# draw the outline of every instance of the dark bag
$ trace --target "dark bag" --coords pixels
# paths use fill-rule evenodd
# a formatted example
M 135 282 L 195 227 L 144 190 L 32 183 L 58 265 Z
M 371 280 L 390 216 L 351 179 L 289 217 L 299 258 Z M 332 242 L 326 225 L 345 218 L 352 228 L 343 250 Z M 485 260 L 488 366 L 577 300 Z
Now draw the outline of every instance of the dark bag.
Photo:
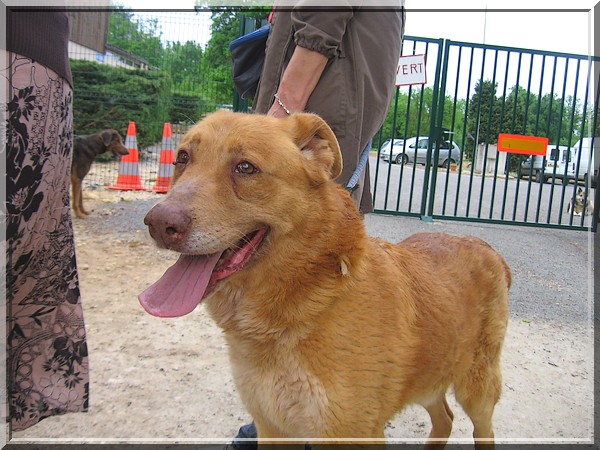
M 250 33 L 233 40 L 229 45 L 230 54 L 232 59 L 233 82 L 238 93 L 244 99 L 253 97 L 256 91 L 264 63 L 265 57 L 266 42 L 270 31 L 270 24 L 268 24 Z

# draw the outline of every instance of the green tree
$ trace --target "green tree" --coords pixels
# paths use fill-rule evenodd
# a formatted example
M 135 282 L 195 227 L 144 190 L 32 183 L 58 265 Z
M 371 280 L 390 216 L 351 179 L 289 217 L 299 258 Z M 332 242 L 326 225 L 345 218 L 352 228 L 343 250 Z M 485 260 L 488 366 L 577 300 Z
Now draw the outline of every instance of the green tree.
M 502 104 L 500 114 L 502 118 L 502 122 L 500 125 L 500 132 L 514 134 L 533 135 L 533 130 L 531 127 L 531 121 L 535 119 L 536 113 L 534 105 L 537 103 L 537 96 L 533 93 L 529 92 L 521 86 L 516 85 L 512 87 L 510 92 Z
M 430 122 L 433 92 L 432 88 L 426 87 L 411 88 L 408 93 L 397 90 L 381 129 L 381 142 L 392 137 L 397 138 L 409 138 L 418 135 L 428 135 L 430 126 Z M 379 135 L 374 138 L 374 145 L 378 145 Z
M 161 33 L 157 19 L 136 19 L 132 11 L 122 6 L 116 6 L 110 15 L 108 42 L 109 43 L 125 50 L 132 54 L 147 60 L 151 66 L 157 67 L 161 67 L 164 59 L 164 51 L 161 41 Z
M 595 102 L 591 103 L 593 104 L 588 105 L 586 115 L 586 123 L 585 121 L 583 136 L 593 136 L 600 137 L 600 105 Z
M 488 142 L 496 142 L 499 128 L 498 126 L 497 107 L 497 100 L 496 96 L 497 84 L 489 80 L 479 80 L 476 84 L 468 105 L 467 122 L 467 131 L 473 137 L 477 144 Z
M 405 136 L 406 111 L 407 107 L 408 95 L 398 90 L 396 90 L 396 94 L 392 100 L 390 107 L 379 133 L 373 138 L 373 145 L 376 147 L 381 143 L 390 138 L 404 138 Z
M 579 138 L 581 130 L 578 129 L 582 121 L 581 108 L 578 101 L 573 102 L 573 97 L 569 96 L 564 99 L 556 94 L 550 94 L 548 93 L 540 98 L 540 107 L 536 111 L 539 116 L 539 124 L 537 127 L 531 126 L 532 134 L 548 137 L 551 143 L 555 143 L 561 145 L 573 145 Z
M 571 135 L 570 144 L 573 145 L 582 135 L 581 125 L 583 121 L 583 108 L 581 102 L 570 94 L 565 100 L 565 111 L 563 115 L 563 122 L 561 136 L 561 145 L 569 145 L 569 135 Z M 588 127 L 587 129 L 588 122 L 584 122 L 583 136 L 587 135 Z M 590 106 L 589 113 L 586 117 L 591 120 L 592 116 L 592 107 Z M 597 104 L 595 108 L 599 108 Z
M 211 102 L 207 90 L 199 87 L 207 80 L 203 71 L 204 63 L 204 52 L 202 46 L 192 40 L 184 43 L 176 42 L 169 43 L 165 50 L 165 57 L 164 70 L 168 72 L 172 81 L 171 93 L 172 99 L 172 108 L 170 112 L 170 121 L 176 123 L 193 123 L 197 121 L 208 111 L 215 108 L 210 108 Z
M 217 104 L 230 104 L 233 100 L 232 68 L 229 50 L 229 43 L 240 36 L 241 22 L 245 16 L 255 21 L 255 29 L 268 17 L 271 8 L 254 8 L 250 9 L 238 8 L 223 8 L 212 13 L 211 36 L 205 51 L 203 61 L 203 71 L 212 80 L 214 89 L 214 99 Z
M 229 43 L 240 35 L 240 23 L 241 17 L 240 13 L 226 10 L 227 11 L 214 11 L 211 17 L 212 21 L 211 28 L 211 36 L 206 49 L 205 60 L 208 66 L 213 67 L 226 66 L 231 67 L 231 62 L 229 52 Z
M 448 94 L 444 100 L 442 127 L 450 131 L 451 135 L 451 139 L 457 143 L 461 149 L 465 149 L 463 138 L 465 127 L 465 113 L 466 101 L 463 99 L 454 98 Z
M 142 148 L 160 141 L 164 121 L 168 120 L 171 99 L 169 77 L 165 72 L 156 70 L 134 70 L 111 66 L 83 60 L 71 60 L 74 84 L 74 106 L 73 125 L 75 134 L 91 134 L 107 128 L 119 129 L 124 134 L 130 121 L 136 122 L 138 146 Z
M 405 129 L 407 130 L 406 135 L 408 137 L 419 136 L 426 136 L 429 134 L 433 99 L 433 89 L 430 87 L 426 87 L 422 86 L 421 88 L 414 88 L 409 91 L 410 103 L 407 102 L 407 109 Z
M 179 42 L 170 43 L 165 50 L 165 62 L 164 66 L 170 73 L 173 84 L 173 91 L 179 93 L 193 93 L 196 84 L 203 78 L 203 59 L 204 53 L 201 45 L 192 41 L 188 41 L 183 44 Z

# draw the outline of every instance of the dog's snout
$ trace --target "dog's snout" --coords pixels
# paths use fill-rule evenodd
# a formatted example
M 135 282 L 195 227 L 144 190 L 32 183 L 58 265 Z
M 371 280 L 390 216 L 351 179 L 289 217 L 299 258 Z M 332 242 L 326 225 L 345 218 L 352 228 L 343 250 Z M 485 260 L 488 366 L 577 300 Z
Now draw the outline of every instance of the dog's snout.
M 128 150 L 124 145 L 120 144 L 111 147 L 112 152 L 116 157 L 129 155 L 129 151 Z
M 150 234 L 159 246 L 172 249 L 176 249 L 187 239 L 191 226 L 191 218 L 187 212 L 180 207 L 167 202 L 163 202 L 154 206 L 147 214 L 144 219 L 144 224 L 148 226 Z

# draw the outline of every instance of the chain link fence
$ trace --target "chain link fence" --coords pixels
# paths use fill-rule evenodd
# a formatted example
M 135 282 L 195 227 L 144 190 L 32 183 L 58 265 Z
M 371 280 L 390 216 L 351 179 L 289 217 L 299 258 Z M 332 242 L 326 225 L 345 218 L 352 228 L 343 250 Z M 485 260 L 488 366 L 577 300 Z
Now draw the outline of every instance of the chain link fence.
M 212 20 L 212 11 L 160 11 L 154 12 L 117 9 L 109 12 L 79 11 L 70 12 L 70 18 L 86 33 L 94 33 L 102 19 L 98 15 L 107 15 L 107 42 L 103 52 L 89 47 L 87 43 L 95 40 L 88 35 L 78 39 L 72 35 L 69 51 L 74 81 L 74 134 L 79 135 L 91 135 L 105 129 L 117 129 L 125 141 L 129 122 L 136 123 L 141 181 L 145 189 L 152 190 L 158 173 L 164 122 L 172 125 L 172 147 L 177 148 L 183 135 L 191 125 L 208 113 L 220 108 L 230 108 L 233 101 L 230 69 L 211 64 L 207 48 Z M 106 187 L 116 183 L 120 163 L 114 155 L 106 153 L 97 158 L 84 182 L 84 187 Z

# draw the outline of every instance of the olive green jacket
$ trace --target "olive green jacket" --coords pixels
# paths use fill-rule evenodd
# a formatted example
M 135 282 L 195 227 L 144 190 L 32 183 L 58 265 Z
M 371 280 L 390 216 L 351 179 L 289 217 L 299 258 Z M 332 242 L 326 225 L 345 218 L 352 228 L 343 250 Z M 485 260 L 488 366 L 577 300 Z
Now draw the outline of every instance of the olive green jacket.
M 394 82 L 399 58 L 404 27 L 404 11 L 402 6 L 392 9 L 351 6 L 331 8 L 303 8 L 300 3 L 293 7 L 277 7 L 273 15 L 271 32 L 267 42 L 266 58 L 254 103 L 255 112 L 266 113 L 273 102 L 279 81 L 296 45 L 321 53 L 329 59 L 324 71 L 306 106 L 306 111 L 318 114 L 330 125 L 339 140 L 343 156 L 344 168 L 338 182 L 345 185 L 355 170 L 362 151 L 383 123 L 395 88 Z M 361 186 L 353 195 L 362 212 L 367 213 L 373 209 L 368 170 L 368 165 Z

